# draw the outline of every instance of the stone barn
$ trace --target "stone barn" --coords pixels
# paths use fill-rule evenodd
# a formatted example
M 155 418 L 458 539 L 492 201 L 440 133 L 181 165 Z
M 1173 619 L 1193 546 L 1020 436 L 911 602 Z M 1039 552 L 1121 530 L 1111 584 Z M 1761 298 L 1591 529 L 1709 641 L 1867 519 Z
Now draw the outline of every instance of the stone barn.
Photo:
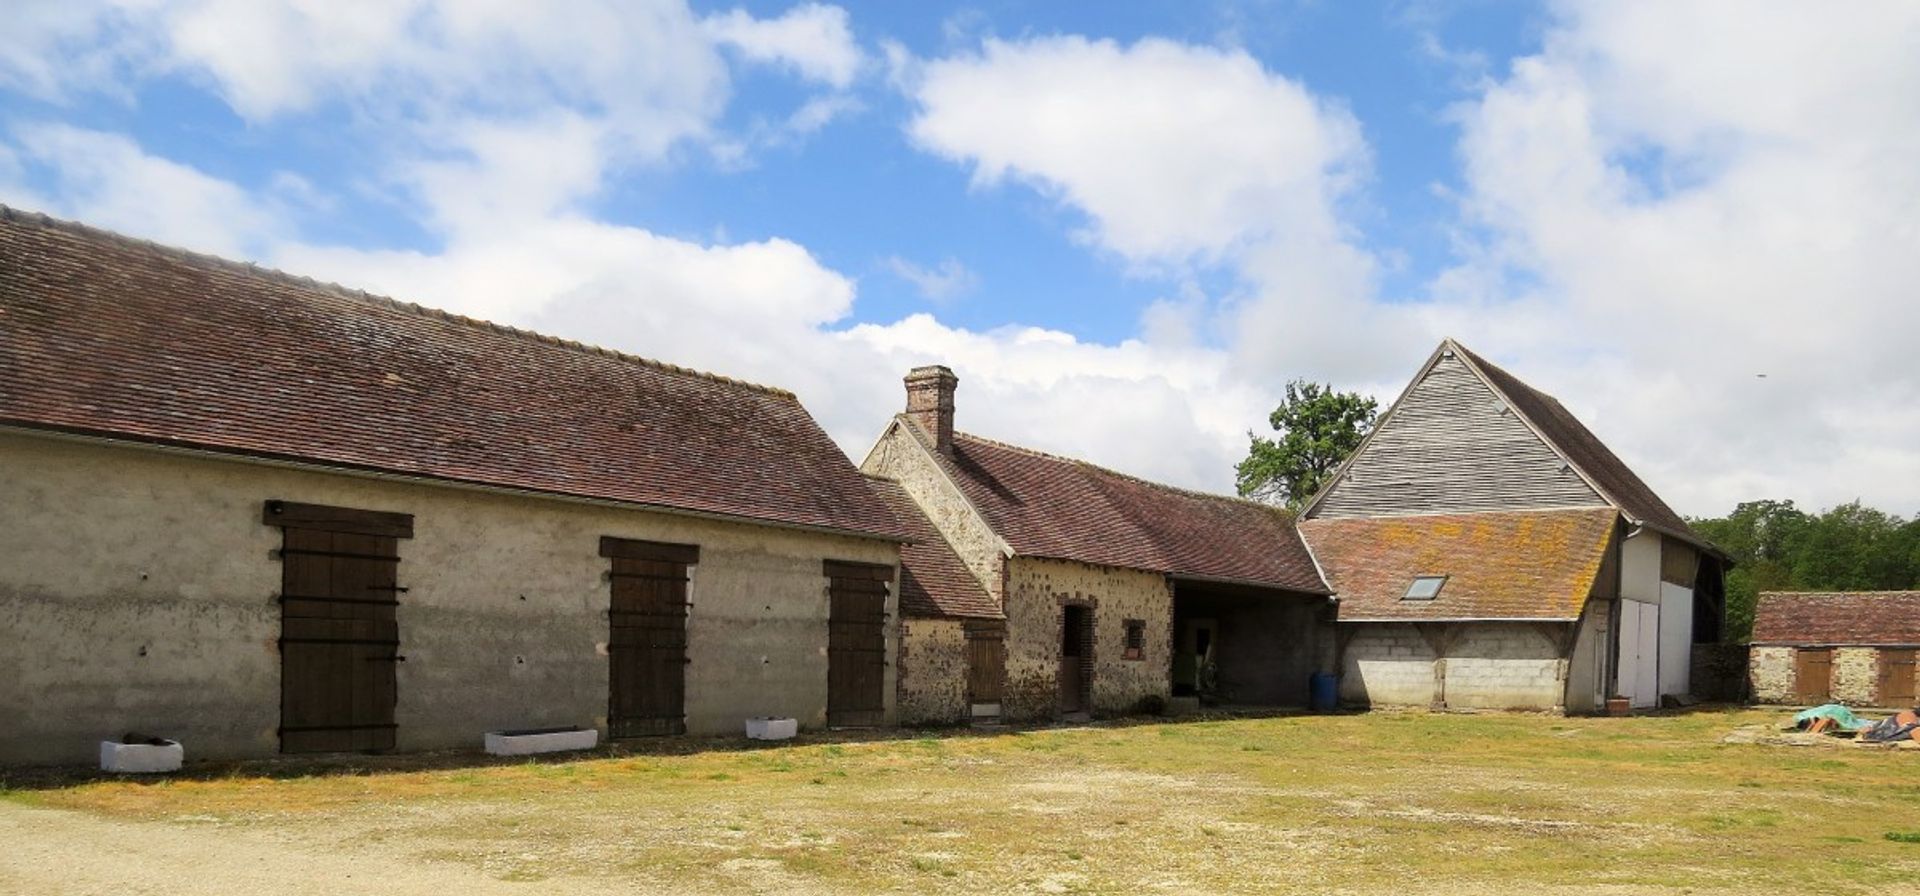
M 1339 600 L 1339 661 L 1342 699 L 1349 703 L 1597 711 L 1616 696 L 1644 709 L 1689 692 L 1692 643 L 1717 641 L 1722 627 L 1724 555 L 1701 537 L 1560 403 L 1449 339 L 1434 352 L 1355 452 L 1303 510 L 1300 531 Z
M 0 216 L 0 552 L 0 764 L 88 762 L 100 741 L 132 730 L 179 739 L 194 758 L 247 757 L 278 753 L 475 747 L 487 730 L 590 725 L 611 736 L 738 732 L 747 716 L 794 716 L 807 726 L 884 724 L 893 720 L 896 568 L 904 532 L 881 498 L 790 393 L 466 318 L 7 209 Z
M 893 484 L 923 517 L 924 542 L 941 541 L 938 565 L 909 548 L 904 575 L 910 580 L 937 581 L 983 611 L 956 622 L 907 618 L 902 639 L 901 700 L 920 722 L 951 722 L 994 717 L 1027 721 L 1117 714 L 1160 706 L 1180 696 L 1241 705 L 1305 706 L 1310 676 L 1328 662 L 1332 605 L 1289 516 L 1267 505 L 1149 482 L 1089 464 L 954 431 L 956 376 L 945 367 L 915 368 L 906 378 L 907 410 L 888 424 L 861 469 Z
M 1916 692 L 1916 655 L 1920 653 L 1920 591 L 1889 592 L 1764 592 L 1756 605 L 1749 655 L 1749 687 L 1754 700 L 1761 703 L 1815 705 L 1836 702 L 1860 706 L 1907 708 L 1920 705 Z

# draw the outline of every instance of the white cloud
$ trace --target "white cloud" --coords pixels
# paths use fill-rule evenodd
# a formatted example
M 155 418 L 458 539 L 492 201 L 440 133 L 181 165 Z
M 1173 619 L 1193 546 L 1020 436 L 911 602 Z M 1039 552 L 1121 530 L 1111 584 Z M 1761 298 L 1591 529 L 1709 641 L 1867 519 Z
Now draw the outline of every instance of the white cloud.
M 0 202 L 82 220 L 101 227 L 123 230 L 158 241 L 231 257 L 251 257 L 288 231 L 285 219 L 272 200 L 256 197 L 241 187 L 186 166 L 145 154 L 138 145 L 123 136 L 56 124 L 41 124 L 16 128 L 11 150 L 0 147 L 0 154 L 14 156 L 14 163 L 0 168 Z M 52 173 L 51 190 L 36 189 L 27 183 L 28 168 L 40 168 Z
M 1289 79 L 1270 73 L 1246 53 L 1147 39 L 1129 46 L 1075 37 L 1052 37 L 1019 42 L 987 40 L 980 51 L 925 63 L 913 95 L 921 108 L 909 127 L 913 138 L 930 151 L 970 165 L 982 185 L 1010 178 L 1030 183 L 1090 216 L 1089 239 L 1133 261 L 1150 262 L 1212 258 L 1260 240 L 1322 244 L 1343 238 L 1333 206 L 1366 166 L 1366 149 L 1354 118 Z
M 936 303 L 946 303 L 976 288 L 979 282 L 978 275 L 953 257 L 947 257 L 933 267 L 919 265 L 898 256 L 889 256 L 883 263 L 887 270 L 913 285 L 923 297 Z
M 715 41 L 732 47 L 748 60 L 785 65 L 809 78 L 843 90 L 851 85 L 863 61 L 863 56 L 852 34 L 848 14 L 841 7 L 810 3 L 793 8 L 778 18 L 758 19 L 740 8 L 707 17 L 701 24 Z
M 1911 291 L 1920 278 L 1920 168 L 1920 8 L 1900 3 L 1859 4 L 1840 17 L 1808 6 L 1773 3 L 1617 3 L 1565 7 L 1538 55 L 1515 62 L 1509 75 L 1460 111 L 1465 179 L 1462 208 L 1477 232 L 1474 254 L 1448 278 L 1453 326 L 1504 357 L 1570 402 L 1665 494 L 1693 513 L 1719 512 L 1743 498 L 1783 495 L 1822 505 L 1862 497 L 1908 514 L 1920 508 L 1919 371 L 1909 362 L 1920 313 Z

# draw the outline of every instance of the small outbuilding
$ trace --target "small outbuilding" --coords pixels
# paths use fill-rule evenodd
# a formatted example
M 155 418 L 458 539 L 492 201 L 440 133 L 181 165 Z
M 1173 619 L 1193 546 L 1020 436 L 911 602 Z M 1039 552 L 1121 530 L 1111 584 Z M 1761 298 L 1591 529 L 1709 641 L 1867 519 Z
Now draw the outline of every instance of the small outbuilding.
M 913 722 L 948 722 L 993 718 L 1035 720 L 1117 714 L 1160 706 L 1179 696 L 1242 705 L 1306 706 L 1310 675 L 1325 668 L 1331 653 L 1331 602 L 1288 514 L 1269 505 L 1154 483 L 1086 463 L 958 432 L 953 428 L 957 376 L 938 366 L 914 369 L 906 378 L 907 410 L 888 424 L 861 469 L 897 486 L 896 496 L 918 510 L 921 546 L 908 547 L 904 576 L 929 588 L 931 613 L 908 608 L 901 647 L 900 702 Z
M 894 717 L 893 658 L 900 528 L 893 513 L 791 393 L 463 317 L 12 210 L 0 210 L 0 637 L 0 765 L 87 762 L 102 739 L 134 730 L 180 740 L 193 758 L 477 746 L 486 730 L 592 725 L 608 736 L 738 732 L 748 716 L 795 717 L 805 726 L 888 724 Z
M 1920 591 L 1881 592 L 1762 592 L 1756 606 L 1749 652 L 1749 686 L 1753 699 L 1760 703 L 1814 705 L 1836 702 L 1854 705 L 1906 708 L 1920 704 L 1916 694 L 1916 655 L 1920 653 Z

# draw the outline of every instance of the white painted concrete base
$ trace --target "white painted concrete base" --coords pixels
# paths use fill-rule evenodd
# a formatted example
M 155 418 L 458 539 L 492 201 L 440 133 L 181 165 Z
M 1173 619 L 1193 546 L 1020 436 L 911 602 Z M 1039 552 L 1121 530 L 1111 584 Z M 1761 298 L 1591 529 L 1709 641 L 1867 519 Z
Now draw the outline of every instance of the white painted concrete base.
M 100 745 L 100 768 L 106 772 L 145 774 L 174 772 L 181 768 L 184 757 L 183 747 L 178 742 L 170 741 L 160 745 L 144 743 L 129 744 L 103 740 Z
M 749 739 L 768 740 L 783 740 L 793 738 L 797 733 L 797 720 L 792 718 L 778 718 L 762 717 L 747 719 L 745 723 L 746 735 Z
M 573 729 L 567 730 L 524 733 L 500 732 L 489 732 L 485 734 L 485 749 L 487 753 L 500 756 L 512 756 L 593 749 L 598 743 L 598 731 L 594 729 Z

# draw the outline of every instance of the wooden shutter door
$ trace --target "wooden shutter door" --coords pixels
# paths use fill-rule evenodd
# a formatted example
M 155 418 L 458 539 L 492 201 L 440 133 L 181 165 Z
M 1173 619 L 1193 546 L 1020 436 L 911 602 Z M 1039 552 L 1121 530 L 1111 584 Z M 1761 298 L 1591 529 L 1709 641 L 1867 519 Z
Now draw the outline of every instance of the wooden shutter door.
M 1830 702 L 1830 675 L 1831 653 L 1829 649 L 1802 648 L 1795 651 L 1796 689 L 1799 702 L 1808 705 L 1818 705 Z
M 1893 649 L 1883 648 L 1878 651 L 1878 680 L 1877 703 L 1885 707 L 1906 708 L 1916 705 L 1916 651 L 1912 649 Z
M 396 614 L 403 588 L 397 584 L 398 539 L 412 537 L 412 517 L 406 515 L 269 501 L 264 520 L 283 529 L 281 613 L 281 752 L 386 751 L 395 748 L 399 635 Z
M 831 727 L 869 727 L 884 724 L 885 634 L 888 592 L 894 569 L 888 566 L 826 561 L 824 571 L 829 580 L 828 694 L 827 721 Z
M 1005 623 L 996 621 L 991 623 L 965 623 L 968 652 L 968 699 L 971 704 L 999 704 L 1003 699 L 1005 672 Z
M 685 732 L 685 682 L 686 676 L 689 567 L 698 561 L 698 546 L 649 542 L 603 537 L 600 554 L 611 559 L 609 621 L 609 736 L 613 738 L 681 734 Z

